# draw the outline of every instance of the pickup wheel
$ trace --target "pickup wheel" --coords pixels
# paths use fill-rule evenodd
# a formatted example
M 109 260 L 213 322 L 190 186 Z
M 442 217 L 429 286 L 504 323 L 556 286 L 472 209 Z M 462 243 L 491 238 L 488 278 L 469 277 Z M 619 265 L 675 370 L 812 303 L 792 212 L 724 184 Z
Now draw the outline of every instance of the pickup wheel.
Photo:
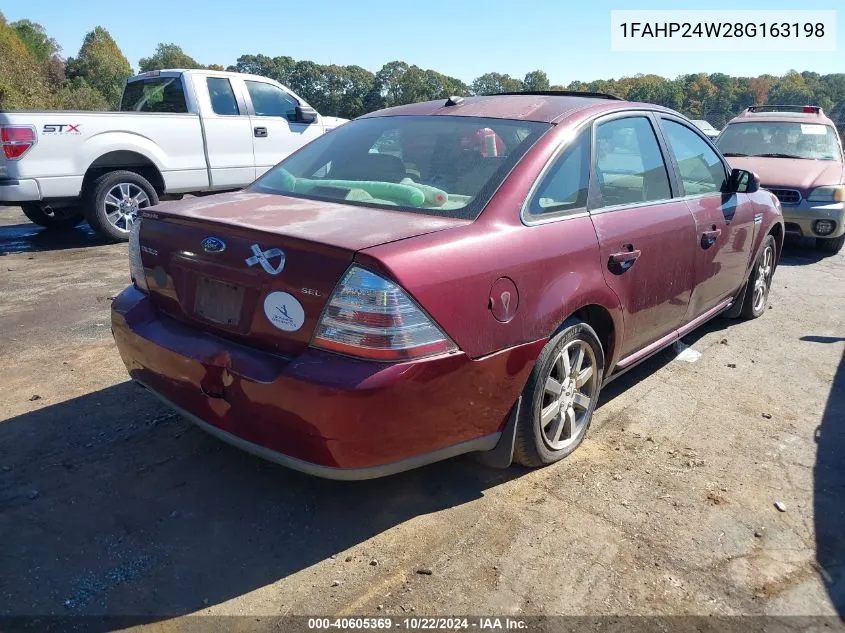
M 832 253 L 838 253 L 845 244 L 845 233 L 843 235 L 837 238 L 816 238 L 816 248 L 822 251 Z
M 43 205 L 38 203 L 29 203 L 27 204 L 22 204 L 21 208 L 25 216 L 32 222 L 40 226 L 50 229 L 67 229 L 72 228 L 84 221 L 84 213 L 76 206 L 63 207 L 55 209 L 47 205 Z
M 86 195 L 85 215 L 92 228 L 98 233 L 116 241 L 128 241 L 130 230 L 137 217 L 139 210 L 159 203 L 159 198 L 153 186 L 142 176 L 134 172 L 121 170 L 110 172 L 99 177 L 89 189 Z

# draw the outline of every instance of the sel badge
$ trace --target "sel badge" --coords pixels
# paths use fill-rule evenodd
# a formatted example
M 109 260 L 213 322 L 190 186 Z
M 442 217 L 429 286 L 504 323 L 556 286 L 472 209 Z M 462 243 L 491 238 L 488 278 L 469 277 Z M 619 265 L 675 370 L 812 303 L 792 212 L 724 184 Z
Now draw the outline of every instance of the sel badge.
M 290 332 L 295 331 L 301 328 L 305 319 L 304 311 L 302 306 L 297 299 L 290 294 L 285 292 L 273 292 L 268 294 L 264 301 L 264 312 L 270 322 L 279 329 Z

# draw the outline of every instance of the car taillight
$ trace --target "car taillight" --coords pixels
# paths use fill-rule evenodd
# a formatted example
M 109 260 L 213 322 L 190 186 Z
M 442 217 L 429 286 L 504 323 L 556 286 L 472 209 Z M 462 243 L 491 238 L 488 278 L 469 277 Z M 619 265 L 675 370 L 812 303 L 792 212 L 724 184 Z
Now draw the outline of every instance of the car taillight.
M 141 219 L 137 218 L 130 228 L 128 248 L 130 268 L 130 276 L 135 286 L 143 292 L 148 293 L 148 286 L 146 280 L 145 273 L 141 257 L 140 236 Z
M 389 361 L 411 359 L 457 350 L 456 346 L 399 285 L 354 264 L 346 273 L 334 291 L 318 324 L 312 343 L 316 347 L 362 358 Z
M 0 144 L 7 159 L 13 160 L 21 158 L 37 141 L 35 129 L 30 126 L 2 126 L 0 129 Z

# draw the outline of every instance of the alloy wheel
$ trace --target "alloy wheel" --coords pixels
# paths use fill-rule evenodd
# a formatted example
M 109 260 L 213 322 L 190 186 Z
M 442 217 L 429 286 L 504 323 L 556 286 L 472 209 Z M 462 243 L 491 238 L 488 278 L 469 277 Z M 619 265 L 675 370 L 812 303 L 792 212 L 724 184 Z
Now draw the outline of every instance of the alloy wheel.
M 592 409 L 592 399 L 596 391 L 598 376 L 595 354 L 592 348 L 586 341 L 575 339 L 562 348 L 556 359 L 551 365 L 545 381 L 540 420 L 542 439 L 550 449 L 555 451 L 563 449 L 575 442 L 588 422 Z
M 129 232 L 137 217 L 139 209 L 151 206 L 150 199 L 142 188 L 133 183 L 118 183 L 108 191 L 104 200 L 105 212 L 108 222 L 120 231 Z
M 758 312 L 763 309 L 766 303 L 773 269 L 774 257 L 774 252 L 771 245 L 767 245 L 762 253 L 757 268 L 757 273 L 754 284 L 753 305 L 754 312 Z

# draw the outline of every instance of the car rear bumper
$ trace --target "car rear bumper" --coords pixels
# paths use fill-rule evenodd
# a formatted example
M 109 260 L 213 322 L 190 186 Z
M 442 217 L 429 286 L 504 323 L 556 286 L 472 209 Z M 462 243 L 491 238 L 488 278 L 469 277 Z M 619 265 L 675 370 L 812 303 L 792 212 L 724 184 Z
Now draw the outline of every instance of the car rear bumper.
M 112 303 L 112 329 L 118 349 L 131 377 L 204 429 L 230 443 L 255 454 L 309 474 L 338 479 L 362 479 L 383 476 L 471 451 L 492 449 L 542 347 L 542 341 L 517 347 L 474 361 L 461 353 L 396 364 L 362 361 L 310 348 L 293 360 L 236 344 L 157 313 L 149 297 L 130 286 Z
M 797 206 L 782 206 L 782 211 L 787 232 L 797 233 L 806 237 L 813 237 L 836 238 L 845 233 L 845 203 L 832 203 L 828 204 L 818 203 L 813 203 L 804 200 Z M 832 220 L 836 225 L 833 232 L 825 235 L 818 234 L 815 229 L 815 225 L 818 220 Z
M 32 179 L 23 179 L 21 180 L 0 180 L 0 203 L 15 202 L 24 202 L 41 200 L 41 193 L 37 181 Z

